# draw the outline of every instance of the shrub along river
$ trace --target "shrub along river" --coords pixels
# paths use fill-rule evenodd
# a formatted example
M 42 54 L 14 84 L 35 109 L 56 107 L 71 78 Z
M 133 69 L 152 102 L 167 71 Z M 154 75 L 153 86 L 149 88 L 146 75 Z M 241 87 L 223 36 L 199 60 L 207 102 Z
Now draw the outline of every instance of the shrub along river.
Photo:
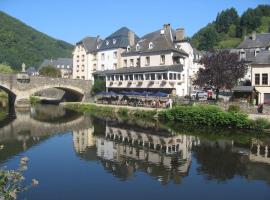
M 25 172 L 25 184 L 36 178 L 40 182 L 37 186 L 17 195 L 19 199 L 40 200 L 67 199 L 127 199 L 131 200 L 146 199 L 192 199 L 250 199 L 255 200 L 270 199 L 270 148 L 270 138 L 252 133 L 229 133 L 217 134 L 210 131 L 188 131 L 171 129 L 161 126 L 157 123 L 144 120 L 115 119 L 86 115 L 54 106 L 45 106 L 37 105 L 26 112 L 18 112 L 14 115 L 8 116 L 0 122 L 0 144 L 3 148 L 0 152 L 0 167 L 5 166 L 9 169 L 17 169 L 21 158 L 27 156 L 29 159 L 28 168 Z

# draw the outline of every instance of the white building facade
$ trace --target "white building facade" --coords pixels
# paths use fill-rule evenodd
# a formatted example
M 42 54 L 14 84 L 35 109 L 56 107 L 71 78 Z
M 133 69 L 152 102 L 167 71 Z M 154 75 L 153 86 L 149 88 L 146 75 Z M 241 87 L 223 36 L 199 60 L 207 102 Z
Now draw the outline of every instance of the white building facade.
M 148 34 L 142 37 L 138 42 L 133 45 L 129 45 L 122 54 L 120 69 L 107 71 L 106 80 L 106 89 L 114 91 L 128 90 L 147 91 L 160 91 L 179 96 L 185 96 L 190 94 L 193 90 L 192 81 L 201 66 L 197 61 L 200 59 L 201 54 L 191 46 L 189 42 L 184 39 L 184 29 L 173 30 L 169 24 L 165 24 L 162 29 Z

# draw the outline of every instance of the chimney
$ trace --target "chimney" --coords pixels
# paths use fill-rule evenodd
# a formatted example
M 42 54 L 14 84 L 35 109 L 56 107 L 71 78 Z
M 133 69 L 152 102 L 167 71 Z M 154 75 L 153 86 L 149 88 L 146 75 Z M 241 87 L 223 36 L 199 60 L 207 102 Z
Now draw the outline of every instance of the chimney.
M 128 34 L 129 45 L 132 46 L 136 45 L 135 44 L 135 33 L 133 31 L 129 31 Z
M 176 30 L 176 41 L 180 41 L 184 40 L 184 28 L 180 28 Z
M 256 40 L 256 31 L 253 31 L 251 35 L 252 40 Z
M 163 27 L 163 28 L 165 32 L 170 30 L 171 26 L 169 23 L 168 24 L 164 24 Z

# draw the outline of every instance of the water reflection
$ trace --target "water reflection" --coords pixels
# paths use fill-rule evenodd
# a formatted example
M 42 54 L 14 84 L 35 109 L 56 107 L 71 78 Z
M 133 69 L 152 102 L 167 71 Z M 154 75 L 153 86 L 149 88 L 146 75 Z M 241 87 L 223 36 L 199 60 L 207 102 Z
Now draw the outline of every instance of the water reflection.
M 57 107 L 49 107 L 39 106 L 31 109 L 31 113 L 25 112 L 19 112 L 9 123 L 0 128 L 0 145 L 5 145 L 4 149 L 0 150 L 0 162 L 7 163 L 7 160 L 12 160 L 14 156 L 26 151 L 33 147 L 44 143 L 48 138 L 52 138 L 49 143 L 51 148 L 46 149 L 46 157 L 53 157 L 60 148 L 59 145 L 53 148 L 55 137 L 51 137 L 57 134 L 66 135 L 72 134 L 72 138 L 69 143 L 65 142 L 61 143 L 66 149 L 61 154 L 61 158 L 66 161 L 68 160 L 73 172 L 86 173 L 78 180 L 83 183 L 88 181 L 87 176 L 91 173 L 91 169 L 81 171 L 82 166 L 80 162 L 91 161 L 86 163 L 90 166 L 96 164 L 106 172 L 108 176 L 114 176 L 114 182 L 121 181 L 131 182 L 141 175 L 149 177 L 156 182 L 161 182 L 157 185 L 165 185 L 172 187 L 170 183 L 183 186 L 186 183 L 182 180 L 210 181 L 212 183 L 222 183 L 230 184 L 240 177 L 252 183 L 256 180 L 268 184 L 268 190 L 270 185 L 270 154 L 268 150 L 270 143 L 270 138 L 263 139 L 251 138 L 245 142 L 240 142 L 236 140 L 224 139 L 209 139 L 207 136 L 203 137 L 186 134 L 180 134 L 168 129 L 159 127 L 155 125 L 142 127 L 122 121 L 108 121 L 80 114 Z M 68 176 L 60 176 L 60 182 L 64 185 L 69 180 Z M 53 159 L 52 165 L 61 166 L 61 160 L 57 159 Z M 40 166 L 40 170 L 46 174 L 46 168 Z M 66 150 L 72 148 L 73 155 Z M 75 150 L 75 156 L 82 160 L 73 159 Z M 262 188 L 253 185 L 259 190 Z M 50 182 L 55 178 L 51 177 Z M 208 185 L 203 187 L 213 187 Z M 87 194 L 86 189 L 83 193 Z M 36 198 L 41 197 L 37 195 Z

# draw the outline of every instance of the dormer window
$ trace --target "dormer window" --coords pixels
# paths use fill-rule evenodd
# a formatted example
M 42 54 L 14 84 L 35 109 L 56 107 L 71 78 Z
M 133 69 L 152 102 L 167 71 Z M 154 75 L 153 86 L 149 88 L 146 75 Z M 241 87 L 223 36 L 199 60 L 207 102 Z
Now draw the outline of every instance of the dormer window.
M 261 50 L 257 48 L 254 52 L 254 56 L 258 56 L 257 55 L 260 51 Z
M 136 46 L 136 51 L 139 51 L 140 49 L 140 45 L 138 43 Z
M 109 45 L 109 41 L 107 39 L 106 43 L 107 47 Z
M 246 58 L 246 53 L 243 49 L 239 52 L 240 60 L 245 60 Z
M 113 44 L 116 44 L 116 39 L 113 39 Z
M 153 49 L 153 43 L 151 41 L 149 44 L 149 49 Z
M 130 52 L 131 48 L 130 46 L 127 46 L 127 52 Z

